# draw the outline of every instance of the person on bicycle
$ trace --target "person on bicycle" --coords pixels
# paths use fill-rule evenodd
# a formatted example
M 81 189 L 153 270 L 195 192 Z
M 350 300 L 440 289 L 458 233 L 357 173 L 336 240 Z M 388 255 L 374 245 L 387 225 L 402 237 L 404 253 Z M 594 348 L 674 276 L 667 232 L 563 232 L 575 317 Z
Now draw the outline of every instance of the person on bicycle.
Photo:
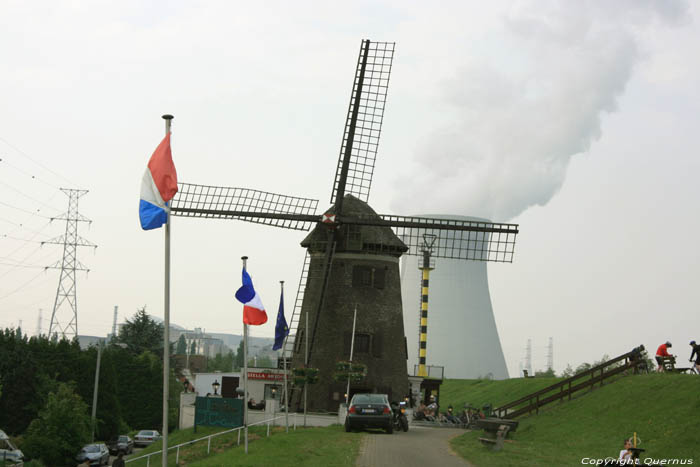
M 667 341 L 667 342 L 659 346 L 657 350 L 655 358 L 658 364 L 657 372 L 663 371 L 663 357 L 671 357 L 671 354 L 668 353 L 668 348 L 672 347 L 671 343 Z
M 689 342 L 692 349 L 691 355 L 689 360 L 690 362 L 694 362 L 695 371 L 699 374 L 700 374 L 700 345 L 696 344 L 697 343 L 693 340 Z M 695 357 L 695 360 L 692 359 Z

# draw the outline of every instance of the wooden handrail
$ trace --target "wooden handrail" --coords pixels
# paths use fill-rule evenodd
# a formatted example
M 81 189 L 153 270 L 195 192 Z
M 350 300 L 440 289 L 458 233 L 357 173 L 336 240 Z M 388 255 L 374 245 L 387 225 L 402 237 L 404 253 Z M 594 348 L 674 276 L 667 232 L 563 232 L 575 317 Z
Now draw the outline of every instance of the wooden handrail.
M 585 371 L 572 376 L 547 387 L 527 395 L 519 399 L 503 405 L 493 410 L 501 417 L 514 417 L 535 409 L 537 411 L 539 407 L 555 400 L 561 400 L 568 395 L 570 400 L 571 394 L 584 388 L 591 387 L 599 381 L 602 386 L 602 381 L 636 365 L 641 354 L 644 350 L 644 346 L 642 345 L 627 353 L 602 363 Z M 625 364 L 605 372 L 604 369 L 611 366 L 625 359 Z M 561 389 L 555 394 L 550 395 L 542 399 L 540 397 L 556 389 Z M 575 381 L 587 377 L 591 377 L 586 381 L 577 384 L 571 384 Z M 524 403 L 528 406 L 517 409 L 513 408 Z M 534 408 L 532 402 L 533 398 L 537 400 Z M 508 409 L 514 409 L 512 412 L 508 413 Z M 595 372 L 600 372 L 596 377 Z M 565 390 L 564 386 L 569 386 Z

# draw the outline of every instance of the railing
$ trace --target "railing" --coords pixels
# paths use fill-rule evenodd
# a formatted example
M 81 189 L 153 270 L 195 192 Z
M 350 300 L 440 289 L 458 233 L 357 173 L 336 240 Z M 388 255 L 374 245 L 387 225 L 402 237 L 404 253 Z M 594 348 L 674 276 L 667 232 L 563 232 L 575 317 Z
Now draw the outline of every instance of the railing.
M 168 451 L 172 450 L 176 450 L 175 460 L 175 464 L 179 465 L 180 448 L 185 446 L 194 444 L 207 439 L 207 456 L 210 452 L 211 448 L 211 442 L 212 438 L 237 431 L 238 431 L 238 436 L 237 445 L 240 446 L 241 440 L 241 432 L 245 427 L 241 426 L 235 428 L 216 433 L 210 435 L 173 446 L 168 447 Z M 249 428 L 257 425 L 267 424 L 267 437 L 270 437 L 270 425 L 279 419 L 284 419 L 286 415 L 278 415 L 272 418 L 249 424 L 248 425 Z M 125 460 L 125 464 L 146 458 L 146 466 L 150 466 L 150 457 L 158 455 L 162 455 L 162 450 L 150 453 L 138 457 Z M 293 429 L 296 430 L 297 425 L 296 414 L 294 412 L 294 420 Z
M 572 394 L 587 388 L 591 391 L 598 382 L 602 388 L 603 381 L 630 369 L 636 369 L 642 360 L 642 354 L 645 346 L 640 346 L 629 352 L 540 390 L 497 408 L 493 412 L 500 418 L 514 418 L 524 414 L 538 413 L 540 407 L 555 401 L 563 401 L 565 397 L 571 400 Z
M 442 380 L 444 376 L 444 366 L 426 365 L 426 374 L 425 378 L 434 379 L 438 379 Z M 417 363 L 414 367 L 414 372 L 412 376 L 419 376 L 419 365 Z

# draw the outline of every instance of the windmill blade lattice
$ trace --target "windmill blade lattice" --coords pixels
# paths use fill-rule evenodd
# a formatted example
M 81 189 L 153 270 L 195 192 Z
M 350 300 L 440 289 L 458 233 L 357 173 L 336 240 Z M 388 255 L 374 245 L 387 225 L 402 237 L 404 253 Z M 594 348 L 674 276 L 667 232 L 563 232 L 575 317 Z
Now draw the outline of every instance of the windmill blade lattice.
M 330 202 L 335 203 L 342 177 L 342 169 L 345 157 L 349 157 L 347 177 L 342 188 L 345 194 L 351 194 L 364 201 L 368 201 L 377 153 L 394 53 L 395 42 L 374 42 L 363 40 L 358 60 L 336 173 Z
M 467 260 L 512 263 L 513 259 L 516 237 L 519 231 L 517 224 L 509 224 L 473 221 L 385 215 L 379 216 L 390 225 L 396 234 L 406 245 L 409 249 L 405 254 L 422 256 L 424 247 L 424 235 L 436 237 L 431 252 L 433 257 Z
M 318 200 L 285 195 L 244 188 L 200 185 L 187 183 L 179 183 L 177 192 L 171 203 L 171 211 L 174 216 L 187 217 L 197 217 L 227 219 L 234 219 L 296 230 L 309 230 L 314 223 L 308 220 L 299 220 L 305 216 L 315 216 Z

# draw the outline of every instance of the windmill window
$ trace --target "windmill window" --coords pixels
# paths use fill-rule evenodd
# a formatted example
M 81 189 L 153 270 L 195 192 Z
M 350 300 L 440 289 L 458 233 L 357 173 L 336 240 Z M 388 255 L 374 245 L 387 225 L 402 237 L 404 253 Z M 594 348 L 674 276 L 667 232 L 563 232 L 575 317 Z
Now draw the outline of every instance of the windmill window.
M 372 269 L 368 267 L 364 266 L 353 266 L 353 287 L 372 286 Z
M 362 237 L 361 233 L 360 226 L 354 225 L 349 225 L 347 233 L 347 248 L 351 250 L 362 250 Z
M 353 348 L 354 353 L 369 353 L 370 349 L 370 335 L 366 334 L 356 333 L 355 335 L 354 350 Z

